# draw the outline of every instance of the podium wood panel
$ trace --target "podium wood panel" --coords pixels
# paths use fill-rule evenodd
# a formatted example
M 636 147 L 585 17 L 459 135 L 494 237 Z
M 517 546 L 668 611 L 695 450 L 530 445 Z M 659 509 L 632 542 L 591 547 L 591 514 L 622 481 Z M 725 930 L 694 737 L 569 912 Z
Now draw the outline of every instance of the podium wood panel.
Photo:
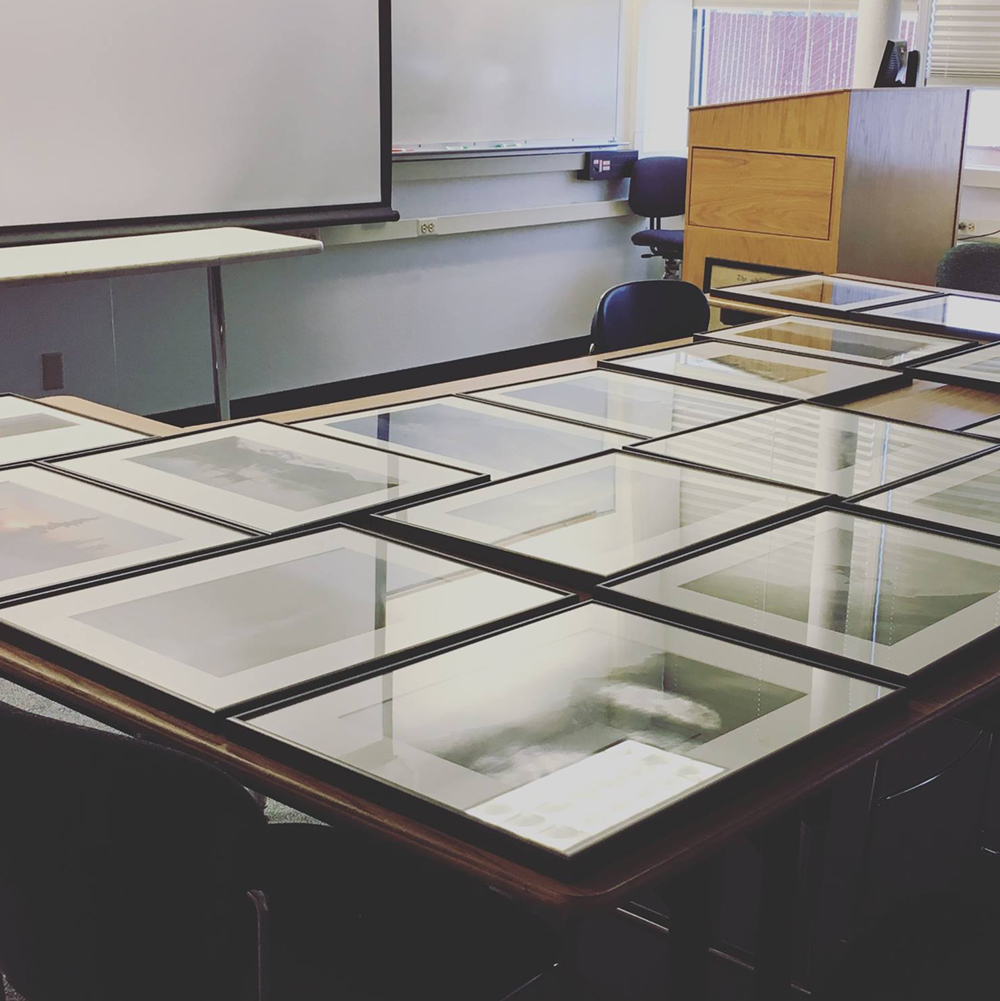
M 966 88 L 894 88 L 877 90 L 847 90 L 694 108 L 690 111 L 689 187 L 685 239 L 684 278 L 702 286 L 707 257 L 779 269 L 829 272 L 846 271 L 903 282 L 933 284 L 937 261 L 954 243 L 968 95 Z M 825 169 L 830 171 L 827 226 L 820 223 L 819 193 L 825 182 Z
M 693 151 L 690 167 L 691 177 L 690 222 L 699 226 L 820 239 L 829 239 L 836 160 L 830 157 L 700 148 Z

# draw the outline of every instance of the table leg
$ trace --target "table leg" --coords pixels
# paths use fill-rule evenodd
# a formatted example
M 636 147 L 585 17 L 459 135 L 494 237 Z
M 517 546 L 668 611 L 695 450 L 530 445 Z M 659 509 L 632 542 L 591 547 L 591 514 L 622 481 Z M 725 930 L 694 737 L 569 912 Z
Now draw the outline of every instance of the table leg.
M 227 422 L 230 418 L 230 399 L 229 394 L 225 312 L 222 286 L 221 269 L 218 265 L 207 268 L 210 323 L 216 415 L 219 420 Z
M 783 1001 L 790 996 L 794 962 L 801 939 L 797 931 L 798 907 L 798 885 L 800 850 L 800 821 L 797 811 L 778 820 L 761 833 L 762 880 L 754 981 L 754 1001 Z
M 700 1001 L 707 998 L 710 949 L 721 890 L 721 862 L 716 859 L 697 865 L 674 879 L 662 893 L 669 903 L 670 921 L 667 939 L 668 957 L 668 997 L 686 1001 Z

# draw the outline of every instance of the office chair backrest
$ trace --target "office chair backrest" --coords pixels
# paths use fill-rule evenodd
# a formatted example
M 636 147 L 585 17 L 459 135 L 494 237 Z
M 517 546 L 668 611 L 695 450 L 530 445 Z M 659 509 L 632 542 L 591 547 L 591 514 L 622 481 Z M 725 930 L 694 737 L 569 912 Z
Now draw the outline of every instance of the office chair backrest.
M 710 310 L 707 298 L 697 286 L 682 281 L 647 280 L 627 283 L 612 288 L 602 296 L 594 316 L 591 331 L 593 352 L 616 351 L 688 336 L 708 329 Z
M 247 901 L 245 850 L 266 822 L 248 791 L 220 771 L 189 756 L 134 739 L 37 716 L 0 704 L 0 969 L 27 1001 L 213 1001 L 242 999 L 253 994 L 255 966 L 253 913 Z
M 962 243 L 946 251 L 937 268 L 936 283 L 938 287 L 967 291 L 1000 294 L 1000 243 L 970 241 Z
M 629 194 L 629 208 L 636 214 L 654 220 L 685 214 L 687 159 L 682 157 L 648 157 L 636 161 L 631 176 Z

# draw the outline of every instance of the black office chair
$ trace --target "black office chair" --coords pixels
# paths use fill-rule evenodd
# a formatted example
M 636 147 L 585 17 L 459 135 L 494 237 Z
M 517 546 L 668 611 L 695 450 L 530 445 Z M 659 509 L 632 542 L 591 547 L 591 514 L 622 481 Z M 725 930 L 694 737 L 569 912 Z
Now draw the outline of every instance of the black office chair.
M 661 219 L 684 215 L 685 209 L 687 159 L 682 157 L 648 157 L 636 161 L 630 181 L 629 206 L 635 214 L 649 218 L 649 228 L 632 235 L 632 242 L 635 246 L 649 248 L 650 252 L 642 257 L 659 257 L 664 260 L 664 278 L 678 278 L 680 273 L 679 264 L 683 255 L 683 230 L 664 230 Z
M 187 755 L 128 737 L 37 716 L 0 704 L 0 970 L 27 1001 L 237 1001 L 264 996 L 270 983 L 276 998 L 304 1001 L 335 996 L 356 1001 L 387 1001 L 408 995 L 455 999 L 501 998 L 552 965 L 548 929 L 491 892 L 320 824 L 267 824 L 251 793 L 220 770 Z
M 591 334 L 591 352 L 599 353 L 640 347 L 705 331 L 709 326 L 710 310 L 707 298 L 701 290 L 691 283 L 680 281 L 645 280 L 627 283 L 612 288 L 602 296 L 592 321 Z
M 950 248 L 943 256 L 937 268 L 936 283 L 938 287 L 967 291 L 996 294 L 1000 294 L 1000 243 L 969 241 Z

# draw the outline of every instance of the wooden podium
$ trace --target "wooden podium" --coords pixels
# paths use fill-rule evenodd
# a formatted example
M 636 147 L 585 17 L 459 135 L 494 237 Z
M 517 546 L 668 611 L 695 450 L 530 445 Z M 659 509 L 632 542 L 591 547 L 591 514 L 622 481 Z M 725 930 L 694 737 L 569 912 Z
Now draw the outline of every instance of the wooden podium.
M 684 278 L 702 287 L 707 259 L 810 272 L 843 272 L 932 285 L 938 260 L 954 242 L 968 98 L 967 89 L 926 87 L 828 91 L 808 95 L 698 107 L 690 110 L 687 206 L 683 271 Z

